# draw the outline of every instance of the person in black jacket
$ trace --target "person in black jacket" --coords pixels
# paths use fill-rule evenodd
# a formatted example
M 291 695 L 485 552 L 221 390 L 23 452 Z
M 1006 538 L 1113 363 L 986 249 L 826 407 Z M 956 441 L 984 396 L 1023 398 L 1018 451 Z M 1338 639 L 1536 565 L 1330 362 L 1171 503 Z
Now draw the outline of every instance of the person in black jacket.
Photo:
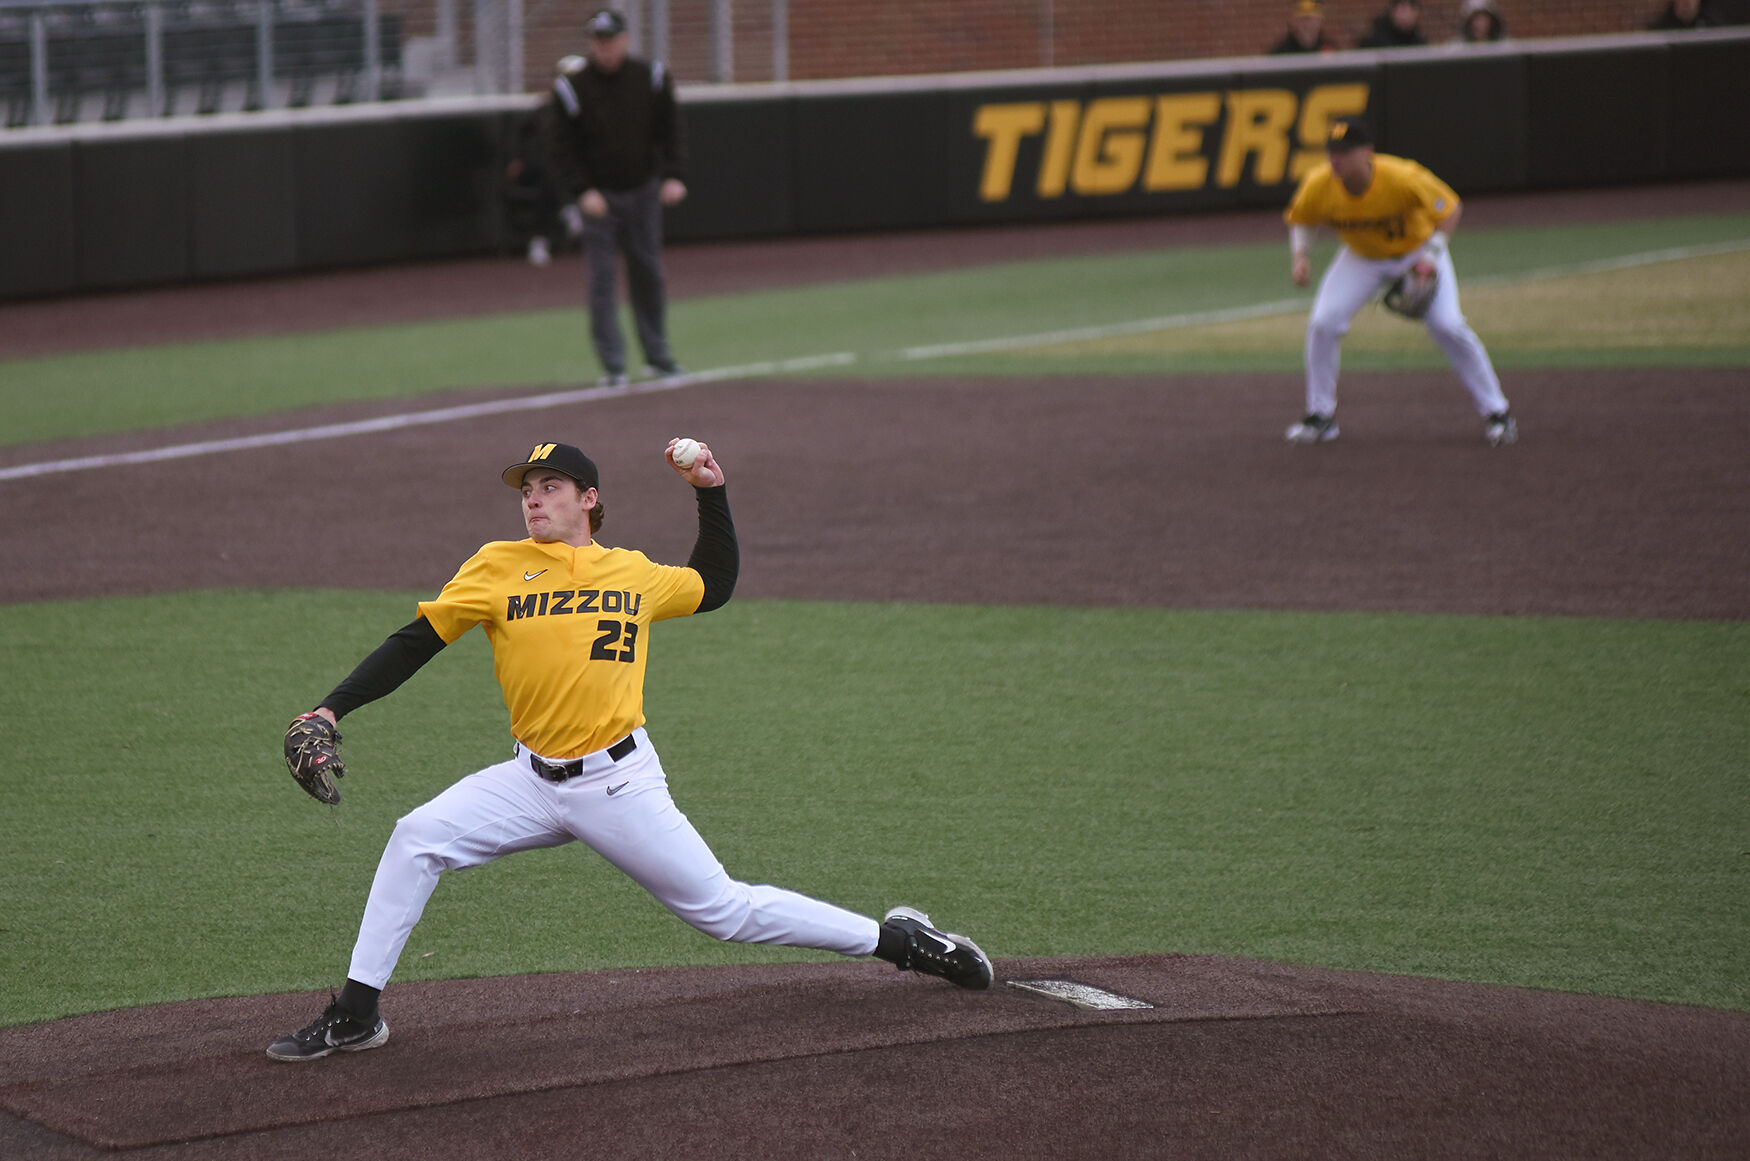
M 662 259 L 662 212 L 685 199 L 685 138 L 671 75 L 663 64 L 630 57 L 627 25 L 620 12 L 603 8 L 589 19 L 590 58 L 568 58 L 554 84 L 554 114 L 551 118 L 551 159 L 561 184 L 583 212 L 592 341 L 603 372 L 602 385 L 626 384 L 626 348 L 617 317 L 617 267 L 623 254 L 635 324 L 649 375 L 664 376 L 683 373 L 669 349 L 666 332 L 666 290 Z
M 1368 33 L 1360 42 L 1359 48 L 1394 48 L 1426 45 L 1427 41 L 1419 27 L 1420 9 L 1418 0 L 1393 0 L 1386 9 L 1375 18 Z

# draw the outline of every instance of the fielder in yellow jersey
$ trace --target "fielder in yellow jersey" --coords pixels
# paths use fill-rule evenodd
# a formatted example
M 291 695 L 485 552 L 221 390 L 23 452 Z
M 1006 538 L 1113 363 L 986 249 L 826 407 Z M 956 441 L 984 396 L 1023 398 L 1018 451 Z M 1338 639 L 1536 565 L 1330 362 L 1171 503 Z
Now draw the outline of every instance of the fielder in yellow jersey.
M 804 947 L 877 958 L 972 989 L 988 989 L 994 977 L 990 961 L 971 939 L 937 930 L 922 911 L 897 906 L 879 921 L 794 892 L 732 879 L 674 801 L 644 722 L 643 683 L 653 623 L 717 609 L 730 598 L 739 572 L 739 553 L 722 468 L 707 445 L 672 440 L 663 454 L 667 465 L 695 488 L 699 534 L 686 566 L 657 565 L 641 553 L 597 544 L 604 513 L 596 465 L 574 445 L 542 443 L 501 477 L 520 493 L 527 540 L 488 543 L 467 561 L 434 600 L 419 603 L 417 619 L 390 636 L 311 712 L 331 722 L 395 690 L 436 654 L 478 624 L 487 633 L 510 718 L 512 757 L 469 775 L 399 820 L 377 867 L 344 986 L 315 1021 L 270 1043 L 270 1058 L 297 1061 L 380 1047 L 389 1037 L 377 1000 L 443 871 L 478 865 L 515 852 L 583 841 L 693 927 L 722 940 Z
M 1306 414 L 1286 432 L 1290 443 L 1326 443 L 1339 435 L 1334 413 L 1342 339 L 1361 307 L 1406 275 L 1433 280 L 1434 292 L 1422 320 L 1458 375 L 1484 422 L 1485 439 L 1494 447 L 1514 442 L 1518 429 L 1486 349 L 1463 317 L 1448 240 L 1462 213 L 1457 193 L 1427 169 L 1411 160 L 1375 153 L 1366 122 L 1354 117 L 1334 122 L 1327 143 L 1327 161 L 1305 174 L 1284 216 L 1291 236 L 1291 276 L 1297 285 L 1306 285 L 1310 277 L 1309 247 L 1313 230 L 1324 226 L 1337 232 L 1342 245 L 1320 283 L 1308 321 L 1305 346 Z

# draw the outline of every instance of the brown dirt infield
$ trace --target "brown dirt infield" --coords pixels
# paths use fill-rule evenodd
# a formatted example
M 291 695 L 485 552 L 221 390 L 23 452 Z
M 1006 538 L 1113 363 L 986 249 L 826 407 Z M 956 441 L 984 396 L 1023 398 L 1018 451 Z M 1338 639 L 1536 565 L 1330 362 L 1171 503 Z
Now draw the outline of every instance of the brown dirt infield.
M 293 1066 L 270 1062 L 260 1050 L 261 1030 L 297 1026 L 311 1014 L 307 994 L 206 1001 L 92 1015 L 0 1033 L 7 1075 L 0 1106 L 31 1119 L 0 1122 L 6 1157 L 91 1158 L 103 1150 L 182 1159 L 347 1157 L 835 1158 L 943 1155 L 1000 1158 L 1258 1157 L 1740 1157 L 1747 1140 L 1740 1080 L 1750 1046 L 1750 1015 L 1202 956 L 1005 961 L 1009 979 L 1069 978 L 1154 1005 L 1150 1010 L 1088 1011 L 1006 987 L 972 994 L 870 963 L 616 972 L 406 985 L 395 992 L 390 1044 L 379 1051 Z
M 669 560 L 685 556 L 689 507 L 649 451 L 678 430 L 701 432 L 723 453 L 745 551 L 741 596 L 1718 618 L 1750 617 L 1750 428 L 1741 370 L 1511 373 L 1506 384 L 1526 429 L 1520 446 L 1492 452 L 1446 374 L 1346 376 L 1343 439 L 1327 448 L 1287 449 L 1279 434 L 1300 398 L 1297 376 L 1183 377 L 1169 381 L 741 382 L 400 431 L 358 440 L 250 452 L 247 490 L 212 489 L 212 474 L 233 461 L 187 461 L 6 482 L 0 513 L 0 601 L 39 600 L 198 587 L 345 584 L 432 589 L 483 539 L 520 535 L 514 503 L 493 481 L 505 458 L 556 432 L 600 450 L 614 537 Z M 1022 960 L 991 946 L 1000 979 L 1069 978 L 1153 1003 L 1152 1010 L 1093 1013 L 1003 987 L 977 995 L 866 963 L 591 973 L 394 985 L 384 1000 L 395 1035 L 385 1050 L 299 1066 L 273 1065 L 261 1046 L 312 1016 L 323 998 L 305 994 L 197 1001 L 0 1029 L 0 1157 L 17 1158 L 530 1157 L 860 1157 L 942 1152 L 964 1157 L 1742 1157 L 1750 1154 L 1750 1014 L 1196 956 Z M 414 272 L 377 271 L 226 289 L 237 328 L 320 326 L 350 284 L 358 308 Z M 42 350 L 67 346 L 69 320 L 164 335 L 207 288 L 21 307 Z M 928 244 L 876 239 L 785 243 L 810 278 L 864 264 L 942 262 L 946 234 Z M 287 426 L 282 418 L 0 451 L 0 465 Z M 481 276 L 527 287 L 551 274 L 507 261 L 448 265 L 465 286 L 420 271 L 427 305 L 468 302 Z M 390 470 L 414 485 L 433 521 L 382 521 L 368 488 Z M 1123 248 L 1121 223 L 1040 231 L 1029 244 Z M 1568 217 L 1655 205 L 1646 191 L 1614 191 L 1569 203 Z M 1557 211 L 1547 198 L 1479 202 L 1473 222 Z M 334 541 L 317 559 L 284 534 L 315 512 Z M 1202 226 L 1277 237 L 1275 216 L 1240 215 Z M 299 424 L 407 409 L 404 401 L 299 416 Z M 100 551 L 109 568 L 69 573 L 52 566 Z M 1197 226 L 1132 222 L 1134 240 Z M 325 297 L 302 316 L 287 315 L 302 286 Z M 972 235 L 1013 254 L 1017 231 Z

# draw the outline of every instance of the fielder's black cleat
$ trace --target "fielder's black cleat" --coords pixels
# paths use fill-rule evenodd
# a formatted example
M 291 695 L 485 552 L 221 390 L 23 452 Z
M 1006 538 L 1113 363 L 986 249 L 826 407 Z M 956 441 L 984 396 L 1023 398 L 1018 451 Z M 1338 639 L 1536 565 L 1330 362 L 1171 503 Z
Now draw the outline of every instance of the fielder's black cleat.
M 1485 421 L 1485 438 L 1493 448 L 1516 443 L 1518 433 L 1516 422 L 1508 411 L 1489 414 Z
M 976 944 L 965 936 L 941 932 L 932 926 L 927 915 L 910 907 L 896 907 L 885 915 L 881 940 L 882 947 L 894 950 L 891 959 L 900 969 L 938 976 L 964 988 L 982 990 L 991 987 L 994 973 L 989 959 Z
M 1296 444 L 1315 444 L 1336 439 L 1340 432 L 1333 416 L 1309 413 L 1303 419 L 1289 427 L 1286 432 L 1286 441 Z
M 272 1043 L 266 1051 L 271 1058 L 284 1061 L 301 1061 L 321 1058 L 336 1052 L 355 1052 L 381 1047 L 389 1037 L 389 1027 L 379 1014 L 372 1023 L 361 1021 L 331 997 L 331 1002 L 318 1019 L 299 1031 L 285 1035 Z

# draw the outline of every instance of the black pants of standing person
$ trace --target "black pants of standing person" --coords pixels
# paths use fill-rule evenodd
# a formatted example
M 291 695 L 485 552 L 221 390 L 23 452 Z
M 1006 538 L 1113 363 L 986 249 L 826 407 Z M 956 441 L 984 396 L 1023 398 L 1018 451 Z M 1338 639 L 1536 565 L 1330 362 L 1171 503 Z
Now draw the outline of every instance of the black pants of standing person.
M 584 247 L 587 260 L 592 341 L 603 371 L 610 376 L 626 373 L 626 349 L 618 318 L 617 289 L 619 258 L 624 257 L 629 294 L 639 341 L 648 366 L 660 372 L 669 372 L 677 366 L 668 346 L 666 334 L 666 289 L 662 261 L 662 208 L 659 198 L 660 177 L 627 191 L 602 191 L 610 212 L 603 218 L 585 218 Z

